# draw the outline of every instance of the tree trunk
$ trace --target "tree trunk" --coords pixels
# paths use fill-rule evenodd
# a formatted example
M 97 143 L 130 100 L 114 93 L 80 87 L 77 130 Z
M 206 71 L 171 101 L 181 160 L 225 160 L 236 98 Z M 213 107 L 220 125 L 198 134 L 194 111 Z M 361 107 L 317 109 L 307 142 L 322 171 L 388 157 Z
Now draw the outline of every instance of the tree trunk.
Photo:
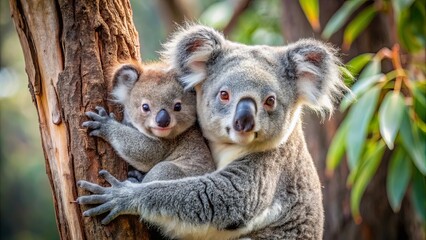
M 325 224 L 324 239 L 406 239 L 420 239 L 422 227 L 414 221 L 414 211 L 409 202 L 405 200 L 399 213 L 393 213 L 387 199 L 386 190 L 386 175 L 389 158 L 389 154 L 385 153 L 381 165 L 364 193 L 360 208 L 363 219 L 362 223 L 358 225 L 353 221 L 350 210 L 350 191 L 345 184 L 348 174 L 348 168 L 345 160 L 336 170 L 332 178 L 325 175 L 325 163 L 328 147 L 342 118 L 342 114 L 337 114 L 330 120 L 320 124 L 320 120 L 316 114 L 311 112 L 304 115 L 304 131 L 308 146 L 317 168 L 323 188 L 323 199 L 325 215 Z M 384 16 L 378 15 L 369 26 L 352 45 L 350 51 L 343 53 L 344 62 L 361 53 L 376 52 L 383 47 L 391 47 L 391 41 L 389 35 L 389 23 Z M 313 37 L 320 38 L 319 34 L 313 32 L 300 6 L 298 1 L 289 1 L 283 0 L 282 23 L 282 29 L 285 40 L 293 42 L 301 38 Z M 334 13 L 342 6 L 345 0 L 319 0 L 320 20 L 323 28 Z M 341 46 L 343 35 L 342 31 L 335 34 L 330 41 L 337 46 Z
M 98 105 L 105 106 L 111 111 L 118 113 L 117 108 L 107 101 L 112 88 L 111 73 L 111 66 L 131 59 L 140 61 L 140 53 L 138 35 L 132 22 L 132 11 L 128 0 L 71 1 L 67 0 L 52 1 L 46 0 L 10 0 L 11 12 L 25 57 L 26 70 L 29 80 L 29 89 L 38 114 L 43 149 L 46 161 L 46 169 L 51 185 L 54 201 L 58 228 L 62 239 L 148 239 L 145 227 L 138 221 L 138 217 L 122 216 L 107 226 L 102 226 L 100 222 L 101 218 L 82 218 L 82 212 L 86 209 L 74 203 L 75 199 L 85 193 L 76 187 L 76 182 L 81 179 L 96 182 L 104 182 L 98 175 L 99 170 L 106 169 L 121 179 L 126 178 L 127 164 L 118 158 L 107 143 L 88 136 L 81 124 L 86 118 L 84 114 Z

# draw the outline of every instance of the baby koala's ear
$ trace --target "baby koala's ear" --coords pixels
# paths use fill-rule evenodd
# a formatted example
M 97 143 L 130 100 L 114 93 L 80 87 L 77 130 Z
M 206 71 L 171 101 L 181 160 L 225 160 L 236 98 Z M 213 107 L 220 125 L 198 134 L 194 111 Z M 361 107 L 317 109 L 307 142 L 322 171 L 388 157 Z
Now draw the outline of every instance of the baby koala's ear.
M 114 90 L 113 88 L 112 95 L 113 95 L 115 99 L 114 100 L 119 103 L 123 103 L 128 99 L 130 91 L 138 80 L 140 75 L 142 72 L 142 68 L 133 64 L 124 64 L 126 65 L 122 65 L 116 69 L 114 74 L 113 81 L 115 85 Z
M 334 107 L 334 102 L 341 99 L 342 95 L 349 90 L 342 80 L 339 67 L 342 65 L 336 55 L 336 50 L 329 46 L 319 41 L 311 39 L 304 39 L 286 47 L 282 61 L 284 72 L 284 77 L 288 80 L 296 81 L 298 101 L 317 111 L 324 117 L 325 113 L 331 115 Z
M 162 53 L 163 60 L 170 63 L 173 68 L 177 69 L 181 76 L 181 81 L 186 89 L 193 87 L 205 79 L 206 75 L 206 63 L 211 57 L 213 52 L 222 48 L 226 41 L 222 35 L 212 28 L 199 25 L 194 25 L 188 24 L 188 25 L 176 31 L 170 39 L 164 46 L 164 50 Z

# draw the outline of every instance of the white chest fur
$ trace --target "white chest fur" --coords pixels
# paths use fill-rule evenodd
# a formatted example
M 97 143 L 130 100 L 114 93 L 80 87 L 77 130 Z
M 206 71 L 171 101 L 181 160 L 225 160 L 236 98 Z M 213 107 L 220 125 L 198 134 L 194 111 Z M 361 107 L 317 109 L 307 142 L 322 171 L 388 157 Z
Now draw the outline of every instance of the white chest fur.
M 220 170 L 224 168 L 229 164 L 238 159 L 250 153 L 250 152 L 246 147 L 234 144 L 228 144 L 210 142 L 210 147 L 216 166 L 216 170 Z

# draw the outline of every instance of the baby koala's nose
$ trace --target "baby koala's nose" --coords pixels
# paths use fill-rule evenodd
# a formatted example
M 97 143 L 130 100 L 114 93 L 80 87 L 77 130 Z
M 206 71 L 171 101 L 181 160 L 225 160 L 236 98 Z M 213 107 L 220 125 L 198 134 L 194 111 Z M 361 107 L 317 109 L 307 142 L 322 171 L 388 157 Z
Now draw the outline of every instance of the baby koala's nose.
M 239 101 L 236 108 L 236 111 L 233 123 L 233 127 L 235 131 L 242 132 L 249 132 L 253 130 L 255 125 L 255 118 L 256 106 L 254 100 L 253 100 L 249 98 L 244 98 Z
M 170 122 L 170 116 L 166 110 L 165 109 L 161 109 L 156 116 L 155 120 L 158 126 L 164 128 L 169 126 Z

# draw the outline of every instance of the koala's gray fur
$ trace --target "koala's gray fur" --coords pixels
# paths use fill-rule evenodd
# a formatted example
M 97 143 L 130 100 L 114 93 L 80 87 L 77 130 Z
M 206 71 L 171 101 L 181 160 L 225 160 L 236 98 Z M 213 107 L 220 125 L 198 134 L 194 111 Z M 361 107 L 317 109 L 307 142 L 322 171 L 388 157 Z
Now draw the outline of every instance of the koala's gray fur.
M 86 114 L 94 121 L 87 121 L 82 124 L 91 130 L 90 135 L 100 137 L 109 142 L 119 155 L 136 169 L 147 173 L 142 182 L 158 180 L 167 180 L 200 175 L 214 171 L 215 167 L 209 150 L 196 123 L 195 94 L 190 92 L 185 92 L 182 86 L 177 80 L 176 72 L 172 70 L 165 63 L 154 63 L 143 65 L 136 63 L 121 66 L 115 71 L 114 79 L 116 83 L 113 93 L 116 101 L 124 106 L 125 120 L 129 126 L 117 122 L 112 115 L 109 116 L 103 108 L 97 107 L 99 114 L 90 111 Z M 157 121 L 160 110 L 168 116 L 162 128 Z M 149 111 L 143 111 L 142 104 L 148 105 Z M 175 109 L 178 103 L 180 108 Z
M 300 116 L 302 106 L 308 106 L 323 114 L 332 112 L 333 101 L 340 98 L 343 92 L 347 90 L 342 81 L 339 72 L 339 62 L 332 47 L 315 40 L 302 40 L 284 47 L 250 46 L 226 41 L 220 33 L 208 27 L 191 25 L 178 31 L 165 46 L 164 58 L 179 72 L 182 81 L 189 88 L 194 87 L 197 94 L 197 112 L 204 136 L 208 139 L 217 168 L 215 172 L 201 176 L 163 182 L 158 181 L 140 185 L 127 185 L 119 182 L 107 172 L 101 173 L 113 185 L 109 189 L 84 181 L 79 182 L 80 186 L 91 191 L 96 195 L 79 197 L 78 202 L 82 204 L 103 203 L 85 212 L 85 216 L 93 216 L 109 211 L 106 222 L 123 213 L 139 214 L 142 219 L 159 224 L 167 235 L 183 239 L 321 239 L 323 231 L 323 213 L 321 187 L 313 162 L 305 144 Z

